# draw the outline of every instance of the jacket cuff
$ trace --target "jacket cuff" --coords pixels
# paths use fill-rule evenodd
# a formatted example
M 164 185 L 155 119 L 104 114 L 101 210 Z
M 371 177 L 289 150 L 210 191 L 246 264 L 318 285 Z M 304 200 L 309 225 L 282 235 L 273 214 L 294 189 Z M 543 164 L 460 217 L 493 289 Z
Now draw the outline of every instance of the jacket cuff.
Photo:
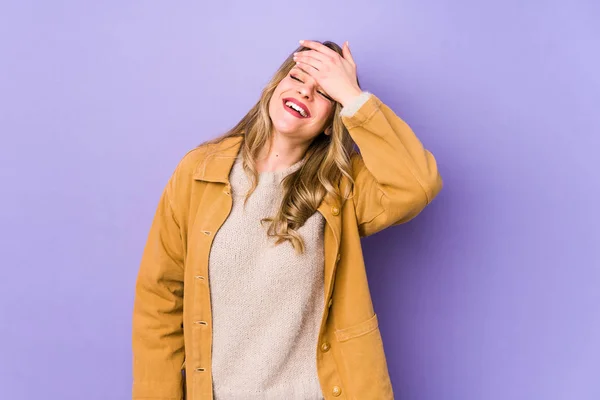
M 355 114 L 369 98 L 371 95 L 371 93 L 367 91 L 363 91 L 360 95 L 356 96 L 353 100 L 343 107 L 340 113 L 340 116 L 344 117 L 349 117 Z
M 370 94 L 367 99 L 355 113 L 350 116 L 343 116 L 342 120 L 347 129 L 351 129 L 368 123 L 371 118 L 379 112 L 380 112 L 380 108 L 383 104 L 380 99 L 378 99 L 376 95 Z

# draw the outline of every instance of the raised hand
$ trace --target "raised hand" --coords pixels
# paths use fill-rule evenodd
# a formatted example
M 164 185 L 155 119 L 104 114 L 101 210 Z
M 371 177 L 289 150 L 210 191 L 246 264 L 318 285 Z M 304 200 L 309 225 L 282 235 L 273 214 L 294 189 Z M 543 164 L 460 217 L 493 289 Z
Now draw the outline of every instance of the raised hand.
M 312 49 L 294 53 L 294 57 L 297 67 L 301 69 L 315 79 L 319 86 L 332 98 L 344 106 L 362 92 L 357 81 L 356 65 L 349 49 L 348 42 L 345 42 L 342 48 L 343 57 L 333 50 L 318 42 L 307 40 L 300 40 L 302 46 Z

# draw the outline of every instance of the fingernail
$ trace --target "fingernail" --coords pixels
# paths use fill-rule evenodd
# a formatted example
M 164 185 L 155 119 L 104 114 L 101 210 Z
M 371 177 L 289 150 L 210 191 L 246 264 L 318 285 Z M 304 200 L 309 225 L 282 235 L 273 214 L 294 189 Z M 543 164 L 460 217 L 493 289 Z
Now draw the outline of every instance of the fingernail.
M 304 43 L 304 40 L 299 40 L 300 45 L 301 44 Z

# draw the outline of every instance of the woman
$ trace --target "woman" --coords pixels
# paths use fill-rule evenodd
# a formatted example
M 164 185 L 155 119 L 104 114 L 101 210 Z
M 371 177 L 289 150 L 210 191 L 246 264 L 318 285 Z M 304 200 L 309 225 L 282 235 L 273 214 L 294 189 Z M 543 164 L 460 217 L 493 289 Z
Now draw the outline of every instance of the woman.
M 331 42 L 301 41 L 301 46 L 279 68 L 253 108 L 231 131 L 186 153 L 162 193 L 138 272 L 133 318 L 133 399 L 176 399 L 214 399 L 394 399 L 377 319 L 371 300 L 359 239 L 413 218 L 437 195 L 443 185 L 434 158 L 405 123 L 374 95 L 361 90 L 356 75 L 356 66 L 346 42 L 342 48 Z

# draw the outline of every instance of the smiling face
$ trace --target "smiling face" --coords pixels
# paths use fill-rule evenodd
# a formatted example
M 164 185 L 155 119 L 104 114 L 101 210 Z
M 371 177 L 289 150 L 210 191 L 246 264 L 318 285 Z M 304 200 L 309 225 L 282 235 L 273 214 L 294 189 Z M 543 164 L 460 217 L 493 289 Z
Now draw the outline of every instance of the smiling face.
M 336 103 L 319 87 L 314 79 L 297 67 L 293 67 L 287 75 L 278 84 L 269 102 L 269 114 L 275 131 L 279 134 L 302 141 L 311 141 L 325 129 Z

